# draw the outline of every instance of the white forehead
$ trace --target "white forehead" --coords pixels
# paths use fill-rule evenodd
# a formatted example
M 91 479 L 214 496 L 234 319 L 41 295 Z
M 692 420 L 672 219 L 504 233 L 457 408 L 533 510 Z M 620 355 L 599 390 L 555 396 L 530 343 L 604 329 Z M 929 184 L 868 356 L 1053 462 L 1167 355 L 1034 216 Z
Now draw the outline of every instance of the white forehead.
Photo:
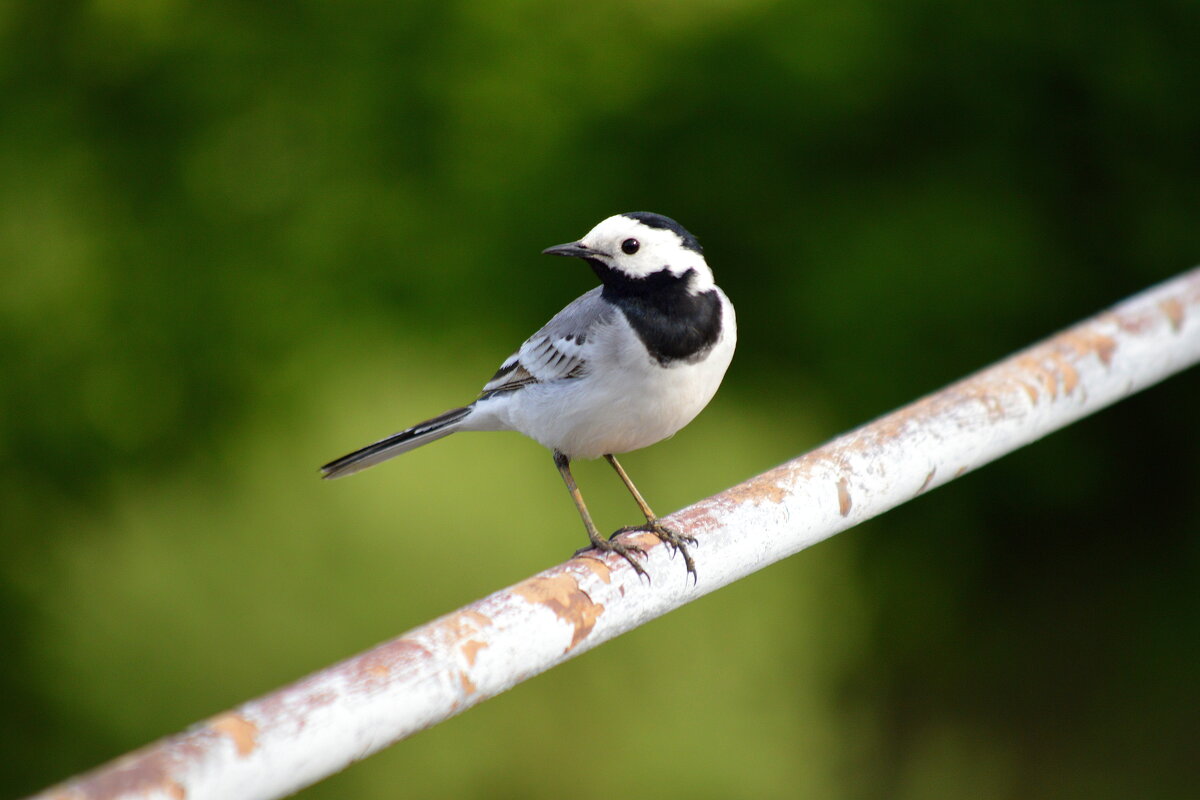
M 586 234 L 582 241 L 590 245 L 602 245 L 616 244 L 619 251 L 619 245 L 626 239 L 635 237 L 643 247 L 659 245 L 675 248 L 683 246 L 677 234 L 668 229 L 651 227 L 638 220 L 622 215 L 614 215 L 602 221 Z
M 679 275 L 690 269 L 698 271 L 701 284 L 711 283 L 710 274 L 701 253 L 684 246 L 684 242 L 676 232 L 668 228 L 653 227 L 633 218 L 622 215 L 615 215 L 602 221 L 586 234 L 581 241 L 590 248 L 610 257 L 612 265 L 633 276 L 640 277 L 665 269 Z M 639 246 L 636 253 L 629 255 L 623 252 L 622 245 L 627 239 L 635 239 Z

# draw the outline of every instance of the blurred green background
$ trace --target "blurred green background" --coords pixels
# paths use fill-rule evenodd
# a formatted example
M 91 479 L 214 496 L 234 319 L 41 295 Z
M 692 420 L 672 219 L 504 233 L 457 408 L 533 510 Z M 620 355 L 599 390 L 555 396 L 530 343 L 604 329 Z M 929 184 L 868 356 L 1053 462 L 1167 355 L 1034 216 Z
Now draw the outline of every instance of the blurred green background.
M 319 463 L 470 398 L 521 339 L 595 280 L 583 266 L 537 255 L 616 212 L 647 209 L 674 216 L 699 236 L 740 317 L 740 351 L 716 401 L 680 436 L 624 460 L 655 509 L 671 511 L 778 463 L 1200 261 L 1200 8 L 1194 0 L 1071 3 L 938 1 L 746 2 L 263 2 L 154 0 L 0 2 L 0 513 L 0 796 L 30 793 L 360 650 L 565 558 L 584 535 L 547 452 L 514 434 L 458 436 L 341 483 L 319 482 Z M 1200 378 L 1194 370 L 872 522 L 701 600 L 301 793 L 304 798 L 482 797 L 1186 798 L 1200 785 L 1200 458 Z M 576 475 L 603 528 L 630 523 L 636 511 L 604 464 L 582 464 Z

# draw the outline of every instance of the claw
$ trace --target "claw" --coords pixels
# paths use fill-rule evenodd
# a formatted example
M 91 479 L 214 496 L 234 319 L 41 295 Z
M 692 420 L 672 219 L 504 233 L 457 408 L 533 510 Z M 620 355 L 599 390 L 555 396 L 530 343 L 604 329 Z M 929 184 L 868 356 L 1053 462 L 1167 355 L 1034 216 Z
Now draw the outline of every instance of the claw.
M 694 582 L 698 582 L 698 577 L 693 559 L 686 545 L 695 545 L 699 542 L 694 536 L 678 533 L 655 518 L 641 525 L 622 527 L 613 533 L 609 541 L 613 542 L 614 538 L 624 533 L 645 532 L 651 533 L 671 549 L 673 555 L 677 552 L 683 555 L 687 571 L 692 578 Z
M 609 538 L 609 540 L 600 539 L 587 547 L 582 548 L 575 553 L 575 557 L 594 550 L 616 553 L 626 560 L 639 576 L 644 577 L 649 581 L 650 577 L 643 567 L 633 556 L 645 557 L 646 553 L 643 548 L 635 544 L 629 544 Z

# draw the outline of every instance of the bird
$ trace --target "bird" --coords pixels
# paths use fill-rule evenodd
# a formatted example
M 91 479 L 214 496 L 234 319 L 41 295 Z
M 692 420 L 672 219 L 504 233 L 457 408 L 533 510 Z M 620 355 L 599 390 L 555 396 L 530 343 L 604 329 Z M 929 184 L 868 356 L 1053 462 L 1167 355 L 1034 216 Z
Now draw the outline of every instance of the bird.
M 622 556 L 640 577 L 650 578 L 636 557 L 646 557 L 645 549 L 618 536 L 625 533 L 646 531 L 683 556 L 689 577 L 699 580 L 689 547 L 698 541 L 666 525 L 656 516 L 615 456 L 644 448 L 674 435 L 698 415 L 714 396 L 733 358 L 737 335 L 734 306 L 716 284 L 698 239 L 673 219 L 653 212 L 628 212 L 604 219 L 579 240 L 546 248 L 543 254 L 583 260 L 601 283 L 567 305 L 505 360 L 471 404 L 450 410 L 322 465 L 322 478 L 340 478 L 452 434 L 465 431 L 517 431 L 548 448 L 585 527 L 590 544 L 575 555 L 593 549 Z M 598 532 L 570 469 L 571 461 L 603 458 L 611 465 L 645 517 L 645 523 L 620 528 L 607 539 Z

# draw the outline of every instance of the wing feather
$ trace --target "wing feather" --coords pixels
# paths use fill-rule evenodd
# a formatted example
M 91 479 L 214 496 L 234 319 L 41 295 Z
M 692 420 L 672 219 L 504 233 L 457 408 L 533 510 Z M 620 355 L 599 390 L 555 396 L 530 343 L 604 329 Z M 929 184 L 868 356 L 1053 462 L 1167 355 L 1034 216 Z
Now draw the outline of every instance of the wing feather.
M 575 300 L 561 311 L 536 333 L 524 342 L 519 350 L 504 362 L 493 377 L 482 389 L 481 398 L 518 390 L 533 384 L 580 377 L 586 372 L 588 344 L 594 327 L 607 321 L 616 310 L 601 299 L 601 287 L 597 287 Z

